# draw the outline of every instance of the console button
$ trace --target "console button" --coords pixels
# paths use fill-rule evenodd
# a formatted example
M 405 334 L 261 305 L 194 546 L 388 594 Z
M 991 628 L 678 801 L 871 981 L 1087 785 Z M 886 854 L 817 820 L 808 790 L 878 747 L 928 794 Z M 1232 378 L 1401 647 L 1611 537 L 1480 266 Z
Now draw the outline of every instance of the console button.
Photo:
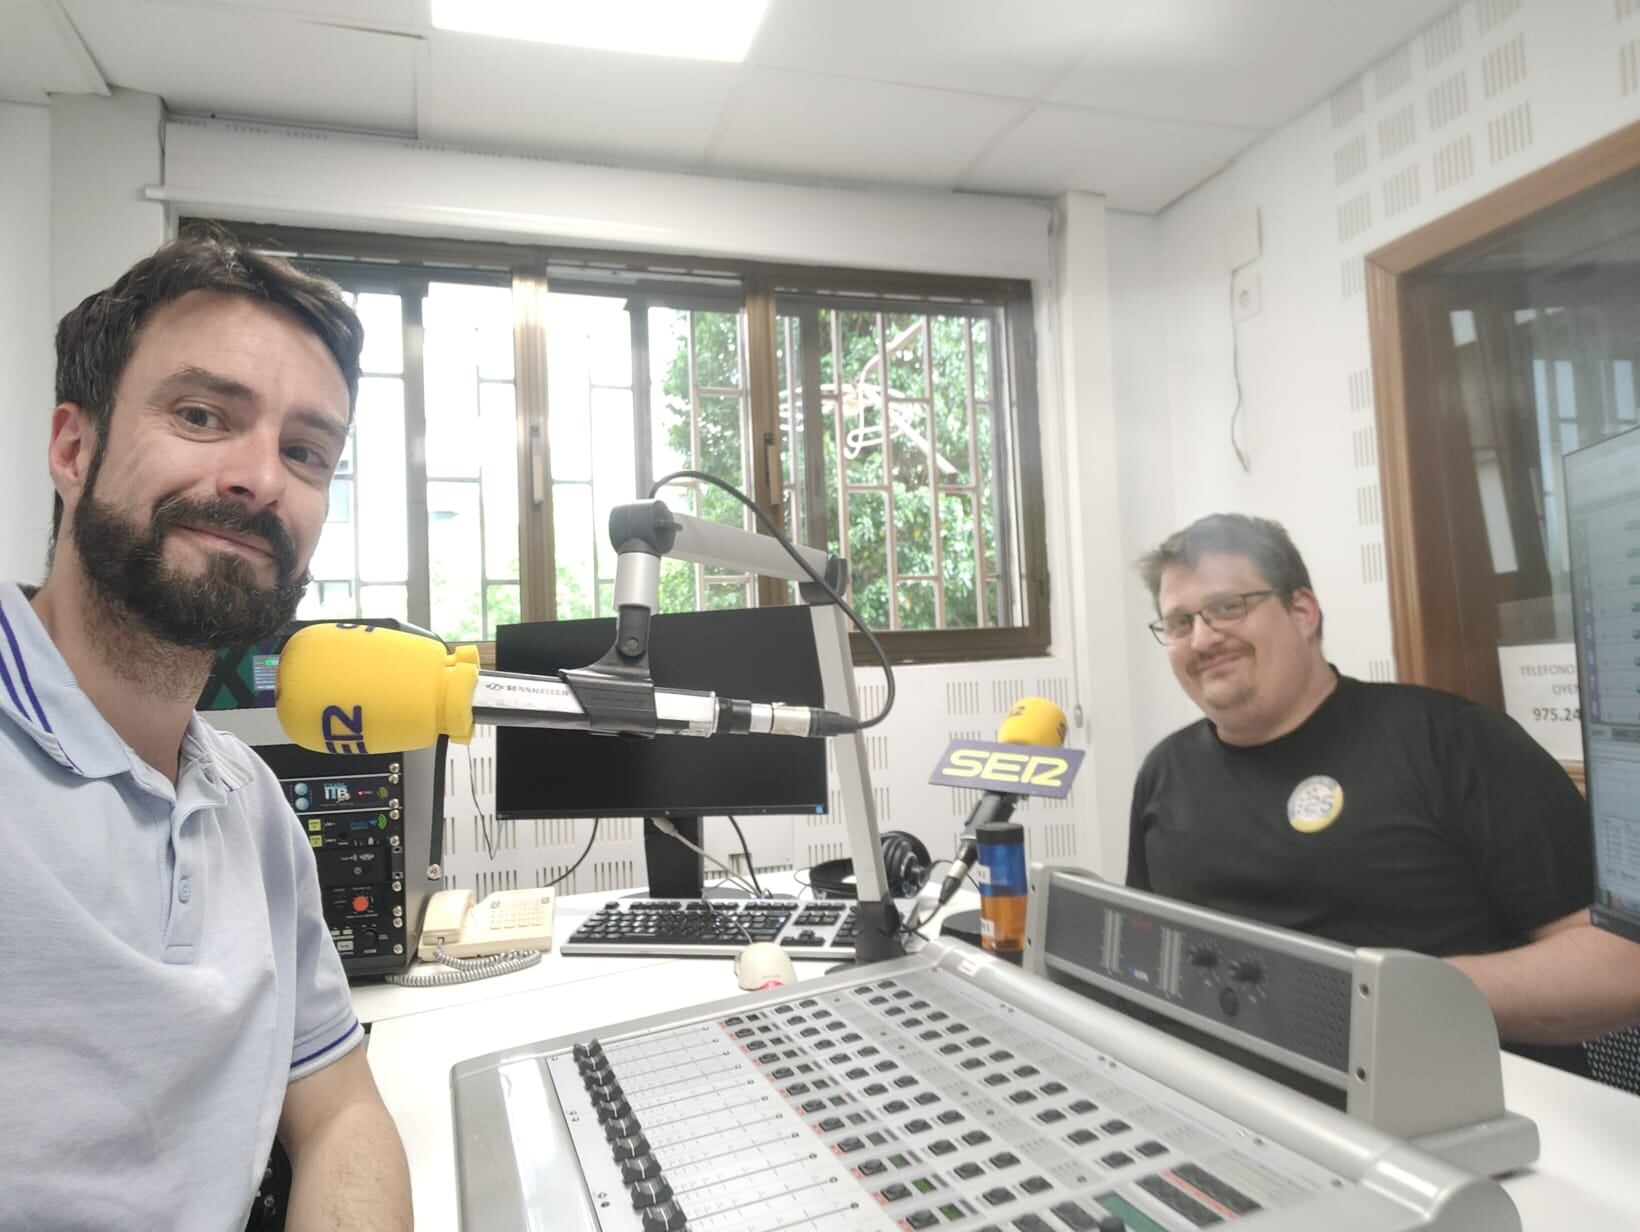
M 1098 1227 L 1099 1219 L 1074 1201 L 1066 1201 L 1054 1205 L 1051 1209 L 1053 1214 L 1065 1223 L 1074 1232 L 1090 1232 Z

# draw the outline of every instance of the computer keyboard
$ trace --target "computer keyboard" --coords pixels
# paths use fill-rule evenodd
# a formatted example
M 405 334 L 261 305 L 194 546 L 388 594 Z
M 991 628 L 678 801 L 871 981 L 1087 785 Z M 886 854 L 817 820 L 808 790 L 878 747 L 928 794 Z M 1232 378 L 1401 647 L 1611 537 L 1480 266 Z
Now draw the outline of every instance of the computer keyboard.
M 852 960 L 857 926 L 856 904 L 835 899 L 804 902 L 791 898 L 743 899 L 710 899 L 674 900 L 631 899 L 610 901 L 583 923 L 559 947 L 564 955 L 643 955 L 685 957 L 733 956 L 753 941 L 773 941 L 795 959 Z

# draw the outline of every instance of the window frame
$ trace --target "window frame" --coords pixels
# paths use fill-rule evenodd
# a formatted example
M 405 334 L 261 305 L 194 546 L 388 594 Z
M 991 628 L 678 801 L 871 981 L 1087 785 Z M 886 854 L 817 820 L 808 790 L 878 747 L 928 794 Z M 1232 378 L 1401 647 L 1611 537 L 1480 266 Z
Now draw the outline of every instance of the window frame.
M 704 256 L 421 237 L 260 224 L 228 223 L 245 241 L 335 275 L 345 269 L 350 291 L 361 280 L 401 288 L 430 280 L 511 283 L 514 299 L 515 388 L 519 440 L 520 606 L 524 620 L 550 619 L 556 608 L 546 373 L 545 296 L 552 289 L 611 292 L 612 279 L 635 300 L 675 305 L 692 279 L 701 283 L 701 300 L 722 307 L 738 283 L 737 307 L 746 314 L 752 500 L 785 529 L 777 338 L 783 302 L 804 306 L 832 303 L 884 312 L 984 306 L 998 312 L 1004 327 L 997 338 L 1009 387 L 994 421 L 994 451 L 1004 455 L 993 476 L 998 504 L 1010 513 L 998 530 L 998 576 L 1017 577 L 1025 623 L 981 628 L 880 631 L 876 636 L 894 663 L 950 662 L 1044 656 L 1050 647 L 1050 599 L 1032 291 L 1029 281 L 798 265 Z M 412 574 L 421 573 L 421 610 L 430 610 L 426 557 L 425 460 L 419 459 L 419 475 L 408 473 Z M 634 367 L 635 481 L 644 481 L 650 471 L 648 381 L 637 381 Z M 412 398 L 421 412 L 419 441 L 425 440 L 419 345 L 415 353 L 417 379 L 411 392 L 410 315 L 406 309 L 406 442 L 410 440 Z M 818 363 L 808 372 L 811 347 L 804 346 L 805 410 L 819 405 Z M 786 602 L 786 583 L 763 577 L 757 587 L 759 604 Z M 648 372 L 647 337 L 633 328 L 633 362 Z M 877 662 L 862 634 L 850 636 L 856 664 Z M 412 576 L 410 611 L 416 613 L 418 593 Z

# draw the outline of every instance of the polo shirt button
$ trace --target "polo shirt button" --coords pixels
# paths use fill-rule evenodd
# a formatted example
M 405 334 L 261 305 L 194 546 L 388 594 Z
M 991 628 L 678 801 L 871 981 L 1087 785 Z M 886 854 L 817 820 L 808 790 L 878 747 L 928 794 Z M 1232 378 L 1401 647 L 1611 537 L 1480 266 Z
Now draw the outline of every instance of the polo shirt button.
M 178 897 L 180 901 L 184 903 L 188 902 L 191 896 L 190 880 L 186 876 L 181 879 L 178 890 Z

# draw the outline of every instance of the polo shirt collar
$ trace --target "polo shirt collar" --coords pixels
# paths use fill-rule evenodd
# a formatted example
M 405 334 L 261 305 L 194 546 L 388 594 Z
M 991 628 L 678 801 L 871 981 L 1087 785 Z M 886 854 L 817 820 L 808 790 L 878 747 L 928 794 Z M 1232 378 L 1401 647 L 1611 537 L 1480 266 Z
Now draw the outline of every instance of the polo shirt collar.
M 144 763 L 116 732 L 82 689 L 18 583 L 0 580 L 0 709 L 56 761 L 86 778 L 100 778 L 130 772 L 145 784 L 159 773 Z M 207 773 L 202 790 L 208 797 L 249 784 L 254 773 L 241 750 L 204 722 L 197 713 L 192 716 L 184 736 L 180 778 L 189 778 L 197 763 L 214 764 L 215 773 Z

